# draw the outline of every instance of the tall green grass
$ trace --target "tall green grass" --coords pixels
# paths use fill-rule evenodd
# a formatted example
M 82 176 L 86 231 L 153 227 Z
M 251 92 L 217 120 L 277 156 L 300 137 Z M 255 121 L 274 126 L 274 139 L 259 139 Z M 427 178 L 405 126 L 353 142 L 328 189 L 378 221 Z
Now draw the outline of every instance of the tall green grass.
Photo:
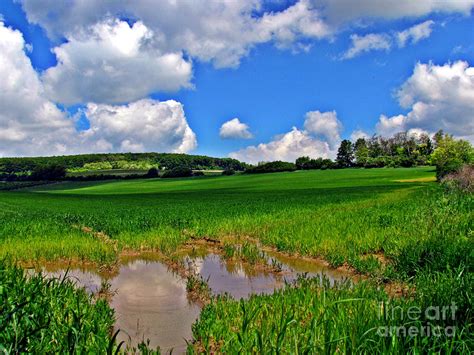
M 431 232 L 422 217 L 428 210 L 433 187 L 430 183 L 415 181 L 435 176 L 431 168 L 398 169 L 310 171 L 272 174 L 268 176 L 238 176 L 191 179 L 150 180 L 85 183 L 68 183 L 39 187 L 30 191 L 0 192 L 0 255 L 8 254 L 17 259 L 52 259 L 73 257 L 101 262 L 112 262 L 116 256 L 113 249 L 79 228 L 85 226 L 104 233 L 118 241 L 119 248 L 148 248 L 172 251 L 191 237 L 249 236 L 284 251 L 324 257 L 336 266 L 346 262 L 366 272 L 377 268 L 376 262 L 366 256 L 372 253 L 394 253 L 404 245 L 413 243 L 414 238 L 425 238 Z M 407 179 L 415 182 L 398 182 Z
M 105 300 L 94 300 L 82 289 L 77 289 L 69 279 L 47 279 L 40 274 L 27 276 L 23 270 L 8 263 L 4 260 L 0 260 L 0 351 L 8 354 L 29 353 L 111 353 L 118 349 L 111 333 L 115 315 Z
M 283 353 L 294 354 L 372 353 L 380 354 L 407 353 L 470 353 L 474 349 L 473 324 L 465 321 L 461 310 L 457 310 L 459 318 L 451 319 L 451 313 L 446 312 L 448 319 L 431 320 L 431 313 L 426 314 L 424 305 L 418 297 L 389 299 L 384 291 L 365 281 L 353 286 L 347 282 L 330 285 L 329 280 L 316 278 L 310 279 L 300 278 L 295 284 L 289 285 L 271 295 L 255 295 L 246 300 L 237 301 L 224 297 L 215 298 L 202 312 L 200 318 L 193 326 L 194 343 L 189 346 L 189 353 L 248 353 L 271 354 Z M 417 309 L 422 310 L 419 316 L 412 316 Z M 433 336 L 433 332 L 438 332 L 439 336 Z
M 300 279 L 296 286 L 289 286 L 273 295 L 255 295 L 248 300 L 240 302 L 222 297 L 212 301 L 194 327 L 195 350 L 237 352 L 331 353 L 336 352 L 409 352 L 418 353 L 440 351 L 448 353 L 472 351 L 473 241 L 473 195 L 445 191 L 430 180 L 435 176 L 431 168 L 408 169 L 355 169 L 180 179 L 149 179 L 145 180 L 56 184 L 21 190 L 0 193 L 0 257 L 9 256 L 15 260 L 56 259 L 68 258 L 101 263 L 114 263 L 122 249 L 157 249 L 169 253 L 191 238 L 208 237 L 215 238 L 242 237 L 242 245 L 250 237 L 282 251 L 323 257 L 334 266 L 347 265 L 371 276 L 380 284 L 362 283 L 354 287 L 342 283 L 331 289 L 326 281 Z M 405 325 L 405 319 L 377 315 L 381 303 L 402 307 L 404 311 L 413 306 L 424 308 L 456 303 L 458 310 L 456 320 L 433 325 L 457 326 L 456 337 L 379 337 L 373 331 L 381 325 Z M 410 296 L 390 300 L 380 283 L 388 280 L 402 282 L 414 293 Z M 243 257 L 256 261 L 259 251 L 247 243 Z M 236 257 L 236 250 L 229 247 L 223 249 L 228 258 Z M 108 243 L 97 237 L 98 231 L 117 243 Z M 420 318 L 413 324 L 418 327 L 427 325 L 428 319 Z

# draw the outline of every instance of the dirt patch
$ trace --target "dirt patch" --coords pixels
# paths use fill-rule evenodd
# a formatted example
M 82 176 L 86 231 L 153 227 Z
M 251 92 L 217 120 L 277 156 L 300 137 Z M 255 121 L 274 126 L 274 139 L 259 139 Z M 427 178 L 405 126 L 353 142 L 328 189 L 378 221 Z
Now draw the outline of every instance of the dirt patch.
M 112 246 L 114 251 L 118 253 L 118 241 L 111 238 L 106 234 L 102 232 L 94 231 L 91 227 L 83 226 L 78 226 L 76 225 L 72 227 L 79 229 L 83 232 L 87 234 L 91 235 L 98 239 L 102 242 L 104 243 Z

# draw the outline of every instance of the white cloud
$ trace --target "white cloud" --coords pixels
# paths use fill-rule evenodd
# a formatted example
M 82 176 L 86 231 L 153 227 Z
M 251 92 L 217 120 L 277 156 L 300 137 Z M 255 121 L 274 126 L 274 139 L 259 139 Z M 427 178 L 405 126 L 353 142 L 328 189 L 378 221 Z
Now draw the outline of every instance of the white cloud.
M 87 141 L 98 142 L 102 146 L 111 151 L 132 151 L 136 152 L 155 151 L 167 151 L 184 153 L 196 148 L 196 136 L 187 123 L 182 104 L 172 100 L 161 102 L 149 99 L 145 99 L 125 105 L 108 105 L 88 104 L 85 113 L 90 122 L 90 129 L 80 134 Z
M 339 143 L 341 139 L 340 134 L 343 127 L 342 123 L 338 120 L 336 111 L 321 112 L 319 111 L 311 111 L 306 113 L 304 127 L 306 131 L 315 135 L 320 136 L 326 139 L 330 145 L 331 149 L 335 149 Z
M 342 55 L 341 59 L 351 59 L 363 53 L 376 50 L 382 50 L 389 51 L 392 47 L 393 42 L 396 41 L 399 47 L 405 47 L 406 43 L 415 44 L 421 40 L 429 37 L 432 32 L 432 27 L 435 21 L 429 20 L 402 31 L 390 34 L 386 33 L 379 33 L 377 34 L 373 33 L 362 36 L 355 34 L 350 36 L 352 43 L 350 48 Z
M 41 25 L 52 38 L 68 37 L 107 19 L 126 17 L 140 21 L 154 34 L 154 47 L 164 53 L 179 53 L 183 51 L 195 59 L 213 62 L 216 67 L 233 67 L 238 66 L 242 57 L 246 56 L 255 45 L 272 41 L 280 48 L 307 48 L 308 44 L 302 43 L 304 39 L 330 38 L 340 30 L 346 28 L 346 23 L 360 25 L 363 19 L 390 19 L 425 16 L 435 12 L 468 14 L 474 5 L 474 0 L 391 0 L 387 1 L 373 0 L 362 0 L 355 2 L 351 0 L 299 0 L 280 12 L 268 12 L 255 16 L 261 11 L 264 0 L 236 1 L 232 0 L 218 1 L 211 0 L 189 1 L 163 0 L 159 1 L 143 0 L 130 1 L 126 0 L 107 1 L 83 0 L 74 0 L 59 2 L 55 0 L 20 0 L 29 21 Z
M 366 139 L 370 138 L 369 134 L 364 131 L 360 130 L 356 130 L 352 132 L 350 138 L 352 142 L 356 142 L 359 138 L 363 138 Z
M 0 82 L 2 82 L 0 100 L 0 154 L 8 156 L 66 154 L 88 152 L 131 151 L 161 151 L 188 152 L 196 147 L 196 137 L 186 121 L 182 105 L 175 101 L 160 102 L 153 100 L 142 100 L 121 106 L 88 104 L 85 113 L 90 122 L 90 129 L 81 133 L 76 130 L 74 118 L 69 117 L 47 98 L 43 86 L 24 51 L 25 43 L 21 33 L 6 27 L 0 21 Z
M 421 17 L 435 12 L 444 13 L 460 13 L 468 16 L 474 5 L 474 0 L 388 0 L 384 1 L 378 0 L 360 0 L 356 1 L 350 0 L 323 0 L 321 10 L 328 22 L 338 24 L 359 19 L 378 18 L 388 20 L 407 17 Z
M 376 34 L 373 33 L 362 36 L 355 34 L 350 36 L 352 43 L 350 48 L 346 51 L 342 57 L 342 59 L 349 59 L 361 54 L 365 52 L 376 50 L 383 50 L 388 51 L 391 47 L 391 38 L 386 34 Z
M 474 141 L 474 67 L 470 67 L 468 63 L 463 61 L 441 65 L 418 63 L 415 67 L 413 75 L 403 84 L 397 94 L 401 106 L 411 110 L 405 115 L 400 115 L 388 118 L 382 114 L 376 128 L 377 132 L 381 134 L 388 134 L 398 131 L 417 128 L 432 132 L 442 129 L 459 137 Z
M 88 30 L 68 35 L 68 42 L 53 49 L 59 61 L 57 65 L 48 69 L 43 76 L 44 85 L 49 95 L 53 100 L 65 104 L 73 104 L 85 102 L 116 103 L 132 101 L 146 96 L 150 93 L 156 91 L 175 91 L 182 87 L 189 87 L 192 74 L 192 67 L 190 63 L 183 59 L 182 54 L 178 52 L 162 53 L 153 47 L 154 37 L 153 32 L 140 22 L 136 22 L 131 28 L 127 22 L 110 20 L 96 24 Z
M 25 44 L 22 34 L 18 31 L 6 27 L 0 21 L 0 80 L 1 84 L 0 103 L 0 152 L 5 155 L 43 154 L 62 153 L 75 131 L 73 121 L 67 118 L 67 116 L 45 97 L 43 86 L 25 53 Z
M 379 121 L 376 125 L 376 132 L 381 135 L 386 137 L 391 136 L 396 133 L 406 130 L 406 116 L 402 115 L 397 115 L 390 118 L 384 115 L 380 115 Z
M 413 44 L 418 42 L 422 39 L 428 38 L 431 34 L 433 29 L 434 21 L 430 20 L 421 23 L 413 26 L 407 29 L 396 34 L 399 47 L 404 47 L 408 41 Z
M 273 41 L 280 47 L 287 47 L 303 38 L 322 38 L 328 36 L 331 32 L 320 16 L 319 12 L 310 0 L 301 0 L 281 12 L 268 12 L 256 17 L 254 13 L 262 7 L 261 0 L 236 1 L 232 0 L 222 1 L 186 1 L 164 0 L 160 1 L 140 0 L 130 1 L 120 0 L 109 2 L 90 0 L 59 2 L 55 0 L 45 0 L 40 3 L 30 0 L 23 0 L 22 4 L 29 21 L 40 25 L 46 29 L 51 38 L 69 37 L 73 34 L 95 25 L 109 18 L 120 18 L 124 16 L 141 21 L 146 27 L 154 33 L 154 48 L 159 49 L 164 53 L 177 53 L 184 51 L 192 57 L 204 61 L 212 61 L 216 67 L 235 67 L 254 45 Z
M 331 28 L 324 22 L 316 8 L 309 0 L 301 0 L 282 12 L 273 13 L 265 13 L 257 23 L 255 30 L 258 33 L 263 33 L 269 39 L 273 38 L 279 48 L 287 48 L 292 46 L 294 42 L 303 37 L 320 39 L 332 35 L 334 29 Z
M 249 126 L 247 124 L 243 123 L 237 118 L 234 118 L 222 124 L 219 134 L 221 138 L 226 139 L 251 139 L 253 136 L 249 130 Z
M 328 143 L 316 139 L 307 132 L 299 130 L 294 127 L 291 131 L 276 137 L 268 143 L 262 143 L 256 146 L 250 146 L 233 153 L 229 154 L 230 157 L 253 164 L 263 161 L 271 161 L 280 160 L 294 162 L 299 156 L 322 157 L 327 158 L 332 154 L 330 149 Z

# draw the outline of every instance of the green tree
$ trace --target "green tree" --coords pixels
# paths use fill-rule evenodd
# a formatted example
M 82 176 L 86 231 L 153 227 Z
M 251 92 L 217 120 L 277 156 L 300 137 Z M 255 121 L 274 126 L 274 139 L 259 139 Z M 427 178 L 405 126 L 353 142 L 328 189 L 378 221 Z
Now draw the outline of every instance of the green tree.
M 354 154 L 357 166 L 365 166 L 369 157 L 369 151 L 366 140 L 363 138 L 358 138 L 354 146 Z
M 464 140 L 455 140 L 452 136 L 441 132 L 441 135 L 436 136 L 436 148 L 431 157 L 431 161 L 436 167 L 437 178 L 440 179 L 449 173 L 457 171 L 465 164 L 472 164 L 474 161 L 474 150 L 470 143 Z
M 340 145 L 337 155 L 336 162 L 339 167 L 348 167 L 352 166 L 352 163 L 354 158 L 353 153 L 353 149 L 352 144 L 350 140 L 343 140 Z
M 303 156 L 298 158 L 297 158 L 295 162 L 296 168 L 299 170 L 303 169 L 307 169 L 307 167 L 308 163 L 312 160 L 307 156 Z
M 66 175 L 66 170 L 64 166 L 59 165 L 55 164 L 44 166 L 38 166 L 31 172 L 30 179 L 34 181 L 49 180 L 58 180 L 63 179 Z

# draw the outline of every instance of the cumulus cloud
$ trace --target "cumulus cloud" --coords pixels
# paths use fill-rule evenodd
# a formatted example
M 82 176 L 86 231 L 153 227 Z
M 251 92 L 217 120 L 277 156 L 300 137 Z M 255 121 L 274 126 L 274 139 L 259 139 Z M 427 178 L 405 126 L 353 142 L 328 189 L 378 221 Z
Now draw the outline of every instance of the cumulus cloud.
M 190 87 L 190 81 L 192 74 L 192 68 L 191 63 L 183 59 L 182 53 L 178 52 L 162 53 L 153 47 L 154 33 L 141 22 L 137 22 L 130 26 L 127 22 L 115 20 L 109 20 L 95 24 L 89 29 L 68 35 L 67 42 L 53 49 L 59 61 L 57 65 L 48 69 L 43 76 L 44 85 L 50 97 L 57 102 L 65 104 L 75 104 L 84 102 L 117 103 L 132 101 L 142 98 L 155 91 L 175 91 L 182 87 Z
M 451 64 L 437 65 L 430 63 L 426 64 L 418 63 L 415 67 L 413 74 L 399 89 L 397 96 L 401 106 L 411 110 L 405 115 L 399 115 L 392 117 L 381 116 L 376 128 L 377 132 L 381 134 L 388 134 L 392 132 L 417 128 L 432 132 L 442 129 L 459 137 L 474 141 L 474 68 L 464 61 L 458 61 Z
M 352 132 L 350 138 L 352 142 L 356 142 L 359 138 L 367 139 L 370 137 L 369 134 L 362 130 L 356 130 Z
M 281 135 L 277 136 L 271 141 L 267 143 L 261 143 L 256 146 L 250 146 L 230 154 L 229 156 L 236 159 L 250 163 L 255 164 L 262 161 L 271 161 L 280 160 L 294 162 L 299 156 L 322 157 L 327 157 L 331 155 L 331 151 L 327 142 L 315 139 L 307 131 L 298 130 L 295 126 L 291 131 Z
M 352 43 L 350 48 L 346 51 L 342 57 L 342 59 L 350 59 L 355 57 L 365 52 L 376 50 L 383 50 L 388 51 L 391 47 L 391 39 L 389 35 L 385 34 L 376 34 L 373 33 L 362 36 L 355 34 L 350 36 Z
M 431 34 L 433 29 L 434 21 L 430 20 L 421 23 L 413 26 L 403 31 L 397 33 L 397 39 L 399 47 L 404 47 L 408 41 L 413 44 L 418 42 L 423 39 L 428 38 Z
M 234 118 L 222 124 L 219 134 L 222 139 L 251 139 L 253 136 L 249 130 L 249 126 L 247 124 L 243 123 L 237 118 Z
M 380 115 L 379 121 L 376 125 L 376 132 L 383 136 L 391 136 L 396 133 L 406 130 L 406 116 L 401 114 L 392 117 L 388 117 L 385 115 Z
M 40 5 L 37 1 L 23 0 L 22 5 L 30 22 L 36 23 L 44 27 L 51 38 L 59 38 L 70 35 L 101 22 L 108 18 L 120 18 L 124 16 L 140 21 L 155 34 L 154 46 L 164 53 L 174 53 L 184 51 L 189 55 L 202 61 L 212 61 L 216 67 L 230 67 L 237 66 L 243 56 L 247 55 L 250 49 L 257 44 L 273 41 L 280 47 L 288 47 L 289 44 L 304 38 L 324 38 L 331 32 L 322 19 L 319 12 L 310 0 L 301 0 L 279 12 L 268 12 L 255 16 L 262 6 L 261 0 L 237 1 L 183 1 L 165 0 L 153 2 L 146 0 L 102 2 L 92 0 L 60 2 L 53 0 L 43 0 Z
M 160 102 L 153 100 L 143 100 L 120 106 L 88 104 L 84 113 L 90 122 L 90 128 L 82 132 L 76 131 L 74 117 L 70 117 L 47 98 L 44 87 L 25 52 L 25 43 L 21 32 L 5 27 L 0 21 L 0 79 L 2 83 L 0 99 L 0 155 L 7 156 L 64 154 L 88 152 L 131 151 L 159 151 L 188 152 L 196 147 L 196 137 L 186 121 L 182 105 L 175 101 Z
M 394 19 L 408 17 L 419 17 L 438 12 L 441 13 L 460 13 L 465 15 L 469 15 L 471 10 L 474 6 L 474 0 L 457 0 L 453 1 L 447 0 L 390 0 L 386 1 L 374 0 L 361 0 L 357 1 L 347 0 L 322 0 L 322 11 L 328 22 L 338 24 L 359 19 L 367 19 L 371 18 L 382 19 Z
M 335 149 L 339 143 L 341 139 L 340 134 L 343 127 L 342 123 L 338 120 L 336 111 L 321 112 L 319 111 L 311 111 L 306 113 L 304 127 L 306 131 L 320 137 L 325 138 L 328 142 L 331 148 Z
M 392 0 L 388 1 L 372 0 L 363 0 L 355 2 L 351 0 L 300 0 L 281 11 L 261 13 L 264 0 L 232 1 L 216 1 L 212 0 L 190 1 L 163 0 L 159 1 L 141 0 L 130 1 L 126 0 L 107 1 L 83 0 L 75 0 L 59 2 L 55 0 L 20 0 L 30 22 L 41 25 L 51 38 L 59 39 L 81 31 L 109 18 L 121 18 L 125 17 L 141 21 L 155 36 L 154 46 L 163 53 L 179 53 L 183 51 L 197 60 L 213 62 L 216 67 L 234 67 L 238 65 L 242 57 L 246 56 L 255 45 L 272 41 L 280 48 L 307 48 L 307 44 L 303 43 L 305 39 L 330 38 L 348 23 L 360 24 L 362 19 L 390 19 L 425 16 L 436 12 L 469 14 L 474 4 L 474 0 L 441 1 L 437 0 Z
M 80 134 L 85 140 L 97 142 L 111 151 L 132 151 L 136 152 L 155 151 L 168 151 L 180 153 L 184 153 L 196 148 L 197 143 L 195 134 L 188 125 L 181 103 L 172 100 L 161 102 L 149 99 L 144 99 L 125 105 L 118 105 L 88 104 L 85 113 L 90 122 L 90 128 Z
M 30 153 L 44 154 L 61 153 L 65 151 L 71 137 L 75 131 L 73 121 L 67 118 L 66 114 L 60 110 L 46 98 L 43 86 L 24 51 L 25 43 L 21 33 L 5 26 L 0 21 L 0 75 L 1 89 L 0 100 L 0 155 L 6 156 L 32 154 Z

